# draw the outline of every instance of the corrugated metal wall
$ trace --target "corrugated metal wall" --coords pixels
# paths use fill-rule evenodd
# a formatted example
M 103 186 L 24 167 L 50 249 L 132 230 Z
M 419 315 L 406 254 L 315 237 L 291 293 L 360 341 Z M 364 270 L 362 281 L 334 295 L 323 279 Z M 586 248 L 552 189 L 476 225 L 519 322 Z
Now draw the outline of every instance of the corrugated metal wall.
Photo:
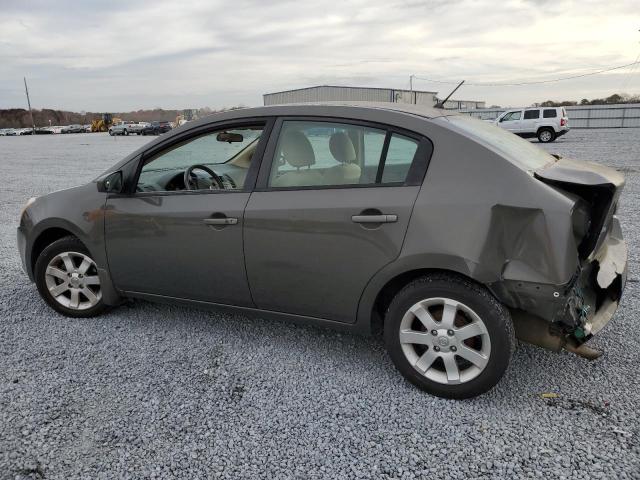
M 595 105 L 573 106 L 565 107 L 569 120 L 570 128 L 627 128 L 640 127 L 640 104 L 613 104 L 611 105 Z M 501 113 L 512 109 L 481 109 L 479 110 L 459 110 L 481 120 L 495 120 Z
M 429 92 L 376 88 L 343 87 L 337 86 L 319 86 L 295 90 L 265 94 L 263 97 L 265 105 L 273 105 L 291 103 L 303 103 L 327 101 L 355 101 L 378 102 L 414 103 L 432 106 L 436 103 L 436 92 Z

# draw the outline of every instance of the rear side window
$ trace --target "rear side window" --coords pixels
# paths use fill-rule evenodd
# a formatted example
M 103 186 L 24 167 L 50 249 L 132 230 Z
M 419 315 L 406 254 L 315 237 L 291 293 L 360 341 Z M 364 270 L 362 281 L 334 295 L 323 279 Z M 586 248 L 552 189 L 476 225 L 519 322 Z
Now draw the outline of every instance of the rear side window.
M 536 109 L 537 110 L 526 110 L 524 113 L 524 119 L 538 119 L 540 116 L 540 111 Z
M 546 118 L 556 118 L 557 116 L 557 111 L 554 109 L 545 109 L 543 112 L 543 117 Z
M 327 187 L 345 185 L 401 184 L 405 182 L 419 146 L 418 141 L 408 137 L 382 129 L 342 123 L 306 121 L 284 121 L 279 136 L 269 178 L 269 186 L 278 188 L 289 187 Z
M 418 148 L 418 141 L 393 133 L 391 137 L 384 165 L 382 171 L 381 183 L 387 183 L 404 182 L 407 177 L 410 168 Z

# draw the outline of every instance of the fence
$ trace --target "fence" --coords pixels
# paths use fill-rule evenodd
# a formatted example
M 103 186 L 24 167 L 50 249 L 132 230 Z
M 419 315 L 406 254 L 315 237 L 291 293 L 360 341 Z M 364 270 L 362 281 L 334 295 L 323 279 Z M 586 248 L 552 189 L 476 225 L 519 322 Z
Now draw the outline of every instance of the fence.
M 571 128 L 627 128 L 640 127 L 640 104 L 587 105 L 573 106 L 565 107 L 569 118 L 569 124 Z M 462 113 L 466 113 L 476 118 L 484 120 L 495 120 L 501 113 L 513 109 L 502 108 L 498 109 L 459 110 Z

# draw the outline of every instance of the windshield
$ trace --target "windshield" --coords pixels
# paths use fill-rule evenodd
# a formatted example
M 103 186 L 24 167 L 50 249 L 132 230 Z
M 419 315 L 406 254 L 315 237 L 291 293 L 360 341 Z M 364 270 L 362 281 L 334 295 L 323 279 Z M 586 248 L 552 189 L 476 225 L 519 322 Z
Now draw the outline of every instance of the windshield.
M 484 121 L 478 120 L 465 115 L 446 116 L 446 119 L 457 127 L 461 129 L 471 137 L 489 146 L 503 154 L 509 160 L 527 170 L 536 170 L 542 168 L 550 163 L 555 161 L 555 158 L 545 151 L 526 140 L 508 131 Z

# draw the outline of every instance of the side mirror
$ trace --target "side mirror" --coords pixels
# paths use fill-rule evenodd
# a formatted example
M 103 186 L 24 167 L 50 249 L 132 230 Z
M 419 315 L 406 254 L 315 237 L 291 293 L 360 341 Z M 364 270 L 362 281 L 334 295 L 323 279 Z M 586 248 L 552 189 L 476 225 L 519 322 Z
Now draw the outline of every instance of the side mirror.
M 99 192 L 108 193 L 119 193 L 122 191 L 123 183 L 123 176 L 121 171 L 117 171 L 106 175 L 101 178 L 97 181 L 97 188 Z

